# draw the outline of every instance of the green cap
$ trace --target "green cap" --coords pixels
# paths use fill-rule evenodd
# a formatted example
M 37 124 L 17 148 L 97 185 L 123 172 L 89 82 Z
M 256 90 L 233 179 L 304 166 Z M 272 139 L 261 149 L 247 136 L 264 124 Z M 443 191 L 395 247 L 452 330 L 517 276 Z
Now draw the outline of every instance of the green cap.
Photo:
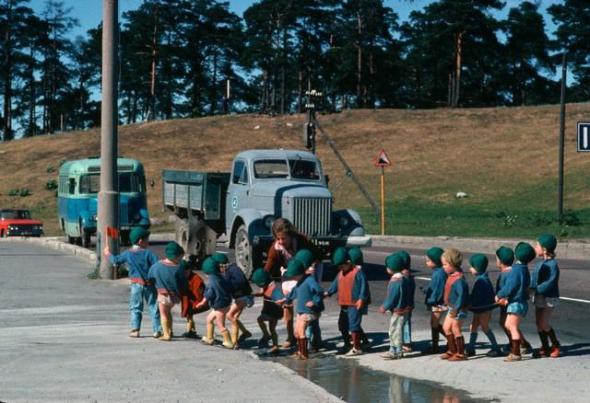
M 220 265 L 224 265 L 229 263 L 229 261 L 227 255 L 228 254 L 218 252 L 214 254 L 210 257 L 213 259 Z
M 362 251 L 360 247 L 356 246 L 354 246 L 348 250 L 348 252 L 351 262 L 356 265 L 360 265 L 364 264 L 364 259 Z
M 469 261 L 471 266 L 472 267 L 480 274 L 485 273 L 487 269 L 488 265 L 488 259 L 485 255 L 481 254 L 474 254 L 470 259 Z
M 403 256 L 399 255 L 399 253 L 395 253 L 386 257 L 385 262 L 385 264 L 386 268 L 391 270 L 394 272 L 400 272 L 404 267 L 404 260 Z
M 312 252 L 308 249 L 301 249 L 295 254 L 294 258 L 298 260 L 307 268 L 311 266 L 315 260 Z
M 403 250 L 402 250 L 397 253 L 401 256 L 401 257 L 403 261 L 404 269 L 409 269 L 411 265 L 411 259 L 410 255 L 407 251 Z
M 217 273 L 219 273 L 219 265 L 218 261 L 217 261 L 211 257 L 208 257 L 203 261 L 202 266 L 202 270 L 205 274 L 209 275 Z
M 442 248 L 434 246 L 435 247 L 432 247 L 426 251 L 426 256 L 433 262 L 434 262 L 437 267 L 441 267 L 442 266 L 441 257 L 444 252 Z
M 137 245 L 140 240 L 143 239 L 147 239 L 151 233 L 142 227 L 135 227 L 130 231 L 129 238 L 132 244 Z
M 173 260 L 184 254 L 184 250 L 180 245 L 175 242 L 171 242 L 166 245 L 165 250 L 165 255 L 169 260 Z
M 514 261 L 514 252 L 511 248 L 504 246 L 502 246 L 496 250 L 496 255 L 500 262 L 505 265 L 508 266 L 512 265 Z
M 555 236 L 547 233 L 548 234 L 543 234 L 539 236 L 537 240 L 542 247 L 545 248 L 546 251 L 553 254 L 557 246 L 557 240 Z
M 302 262 L 296 259 L 291 259 L 288 264 L 287 266 L 287 270 L 285 276 L 288 277 L 293 277 L 304 274 L 306 268 L 304 267 Z
M 515 250 L 515 254 L 516 260 L 523 264 L 527 264 L 531 261 L 536 257 L 536 253 L 531 245 L 525 242 L 521 242 L 517 244 Z
M 333 252 L 332 259 L 332 264 L 335 266 L 339 266 L 351 260 L 347 250 L 343 247 L 339 247 Z
M 259 269 L 256 269 L 252 275 L 252 282 L 258 286 L 260 287 L 264 287 L 270 283 L 271 282 L 271 278 L 270 274 L 260 267 Z

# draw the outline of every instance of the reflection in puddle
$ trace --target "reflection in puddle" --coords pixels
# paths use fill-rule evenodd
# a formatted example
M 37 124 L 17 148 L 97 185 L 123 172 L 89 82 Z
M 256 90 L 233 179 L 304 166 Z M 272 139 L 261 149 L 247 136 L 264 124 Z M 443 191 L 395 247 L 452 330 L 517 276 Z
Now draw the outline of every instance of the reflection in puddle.
M 418 403 L 442 403 L 485 402 L 487 401 L 470 398 L 467 393 L 449 388 L 439 384 L 407 378 L 379 371 L 374 371 L 360 365 L 353 359 L 340 359 L 332 357 L 326 357 L 306 361 L 284 358 L 278 358 L 274 360 L 293 370 L 298 374 L 308 379 L 322 387 L 332 394 L 348 402 L 388 402 L 403 403 L 407 402 Z

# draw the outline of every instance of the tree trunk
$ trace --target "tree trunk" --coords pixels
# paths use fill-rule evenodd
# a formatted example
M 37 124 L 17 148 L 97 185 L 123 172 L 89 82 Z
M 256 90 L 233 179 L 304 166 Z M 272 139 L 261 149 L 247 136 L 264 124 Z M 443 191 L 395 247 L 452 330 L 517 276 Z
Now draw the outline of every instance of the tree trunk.
M 356 86 L 357 106 L 361 106 L 362 86 L 362 46 L 361 42 L 362 28 L 362 18 L 359 11 L 357 14 L 357 31 L 358 37 L 355 45 L 357 49 L 357 72 L 356 76 L 357 81 Z
M 298 113 L 302 113 L 303 111 L 303 72 L 300 68 L 298 75 Z
M 461 77 L 462 57 L 462 41 L 464 32 L 459 32 L 456 36 L 455 61 L 455 86 L 454 97 L 452 107 L 458 107 L 459 103 L 460 95 Z
M 152 39 L 152 49 L 151 72 L 149 99 L 148 111 L 147 120 L 149 121 L 155 119 L 156 89 L 156 82 L 157 60 L 158 51 L 157 48 L 158 43 L 157 38 L 157 32 L 158 18 L 156 13 L 154 24 L 154 27 Z
M 210 97 L 210 105 L 211 103 L 210 111 L 210 115 L 214 115 L 217 109 L 217 72 L 218 68 L 217 63 L 218 56 L 216 51 L 213 56 L 213 74 L 211 86 Z

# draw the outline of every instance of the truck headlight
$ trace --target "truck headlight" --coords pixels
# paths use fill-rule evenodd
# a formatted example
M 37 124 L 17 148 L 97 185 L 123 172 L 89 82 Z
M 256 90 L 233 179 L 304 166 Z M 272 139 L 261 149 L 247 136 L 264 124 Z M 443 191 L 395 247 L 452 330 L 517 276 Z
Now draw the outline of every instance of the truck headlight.
M 271 215 L 268 215 L 263 218 L 263 223 L 266 228 L 270 230 L 275 219 L 275 217 Z
M 347 216 L 341 216 L 340 218 L 339 216 L 339 221 L 338 221 L 340 228 L 347 228 L 350 226 L 351 222 L 350 218 Z

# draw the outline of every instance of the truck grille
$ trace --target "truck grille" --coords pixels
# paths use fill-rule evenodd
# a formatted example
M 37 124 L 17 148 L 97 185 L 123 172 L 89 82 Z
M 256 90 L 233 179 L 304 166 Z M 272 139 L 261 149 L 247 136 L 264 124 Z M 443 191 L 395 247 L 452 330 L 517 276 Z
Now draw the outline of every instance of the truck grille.
M 331 198 L 295 198 L 293 201 L 293 224 L 300 232 L 310 237 L 322 236 L 330 234 L 330 221 L 332 210 L 332 202 Z
M 130 220 L 129 221 L 128 204 L 126 203 L 120 203 L 119 209 L 120 213 L 119 218 L 119 224 L 122 225 L 128 225 Z

